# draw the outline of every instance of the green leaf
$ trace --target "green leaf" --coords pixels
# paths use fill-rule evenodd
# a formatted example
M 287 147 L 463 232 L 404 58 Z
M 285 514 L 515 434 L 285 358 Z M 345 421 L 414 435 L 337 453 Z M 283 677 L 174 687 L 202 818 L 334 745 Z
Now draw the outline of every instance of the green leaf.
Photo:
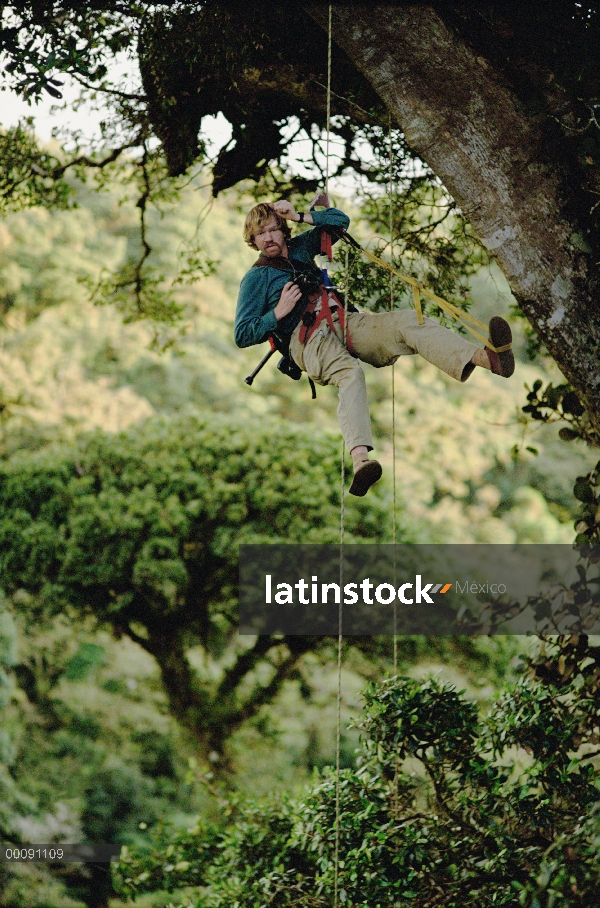
M 80 645 L 74 656 L 67 662 L 64 674 L 65 679 L 69 681 L 80 682 L 85 680 L 97 669 L 106 664 L 105 651 L 103 647 L 92 643 L 85 643 Z
M 567 427 L 562 427 L 559 431 L 559 437 L 564 441 L 571 441 L 581 437 L 579 432 L 577 430 Z
M 590 503 L 595 501 L 594 493 L 589 479 L 580 477 L 576 481 L 573 492 L 575 497 L 579 500 L 586 503 Z

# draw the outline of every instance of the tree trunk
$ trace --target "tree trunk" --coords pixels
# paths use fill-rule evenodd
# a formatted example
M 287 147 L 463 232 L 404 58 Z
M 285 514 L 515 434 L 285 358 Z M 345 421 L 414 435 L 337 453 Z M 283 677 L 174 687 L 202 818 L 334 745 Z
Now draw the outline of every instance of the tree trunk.
M 560 142 L 547 142 L 550 109 L 535 117 L 528 113 L 507 82 L 488 60 L 476 55 L 430 6 L 415 4 L 403 6 L 332 5 L 333 40 L 340 45 L 373 86 L 406 136 L 408 143 L 442 181 L 504 273 L 521 309 L 571 384 L 578 391 L 596 429 L 600 430 L 600 289 L 597 258 L 585 243 L 585 228 L 572 213 L 573 162 L 558 157 Z M 306 11 L 326 29 L 328 7 L 306 5 Z
M 235 662 L 226 670 L 216 690 L 202 687 L 189 663 L 180 631 L 168 632 L 164 629 L 150 635 L 148 641 L 136 636 L 135 641 L 157 660 L 171 712 L 194 737 L 205 760 L 212 751 L 222 757 L 227 740 L 242 724 L 257 714 L 264 705 L 272 702 L 284 682 L 296 668 L 300 657 L 315 646 L 315 638 L 259 636 L 252 647 L 239 655 Z M 272 678 L 265 684 L 257 679 L 249 688 L 248 677 L 265 658 L 272 668 Z M 227 766 L 221 762 L 218 769 L 224 770 Z

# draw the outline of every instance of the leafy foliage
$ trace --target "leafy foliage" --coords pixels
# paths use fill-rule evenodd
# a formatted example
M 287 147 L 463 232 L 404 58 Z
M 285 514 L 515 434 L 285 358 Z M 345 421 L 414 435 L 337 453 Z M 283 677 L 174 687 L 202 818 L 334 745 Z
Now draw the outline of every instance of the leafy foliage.
M 573 547 L 581 555 L 576 567 L 577 576 L 567 587 L 566 582 L 558 582 L 539 595 L 531 596 L 523 603 L 502 599 L 496 600 L 486 606 L 487 627 L 494 632 L 501 628 L 505 621 L 529 609 L 535 614 L 537 632 L 543 635 L 555 633 L 586 634 L 596 629 L 600 612 L 600 576 L 598 572 L 600 561 L 600 462 L 586 475 L 577 477 L 573 493 L 580 503 L 580 513 L 575 522 L 576 537 Z
M 562 421 L 568 424 L 559 430 L 559 437 L 564 441 L 571 441 L 579 438 L 594 446 L 600 446 L 600 437 L 597 431 L 590 421 L 589 417 L 576 394 L 569 384 L 565 383 L 555 386 L 551 383 L 544 388 L 542 380 L 536 380 L 527 396 L 528 403 L 522 408 L 533 420 L 544 422 Z
M 32 606 L 54 615 L 69 606 L 132 638 L 158 661 L 173 709 L 206 746 L 220 750 L 229 734 L 273 697 L 302 654 L 319 644 L 306 638 L 259 638 L 246 649 L 235 648 L 237 573 L 237 546 L 243 542 L 335 542 L 338 537 L 337 451 L 330 440 L 290 429 L 277 422 L 263 423 L 262 430 L 214 417 L 155 421 L 115 439 L 99 433 L 80 440 L 77 444 L 14 457 L 0 467 L 2 582 L 7 593 L 23 589 L 37 597 Z M 372 504 L 348 509 L 346 520 L 347 539 L 378 539 L 385 531 L 384 509 Z M 185 650 L 197 644 L 215 658 L 229 642 L 233 645 L 232 664 L 217 677 L 197 678 L 188 663 Z M 256 672 L 261 663 L 269 674 L 265 683 Z M 308 488 L 305 478 L 307 469 L 312 479 Z
M 198 245 L 197 222 L 203 202 L 199 180 L 194 180 L 182 205 L 178 186 L 167 180 L 161 162 L 154 157 L 138 169 L 130 160 L 81 180 L 72 175 L 65 184 L 72 209 L 50 214 L 40 207 L 8 214 L 0 228 L 2 239 L 0 253 L 2 276 L 0 283 L 0 312 L 23 312 L 29 320 L 47 307 L 67 301 L 114 303 L 128 322 L 145 320 L 151 325 L 158 347 L 163 348 L 180 336 L 193 310 L 189 286 L 215 271 L 216 261 Z M 140 237 L 140 207 L 135 204 L 144 194 L 143 229 Z M 153 205 L 146 205 L 149 193 L 153 196 Z M 167 214 L 156 206 L 168 206 Z
M 13 814 L 20 809 L 27 809 L 30 805 L 30 801 L 11 776 L 9 769 L 18 755 L 15 745 L 15 719 L 11 705 L 11 701 L 15 686 L 13 670 L 17 661 L 16 644 L 16 629 L 13 619 L 3 607 L 0 613 L 0 716 L 1 720 L 0 735 L 0 833 L 4 839 L 11 839 L 15 833 L 12 821 Z M 4 603 L 0 601 L 0 607 Z
M 575 486 L 574 493 L 581 503 L 581 512 L 575 526 L 577 533 L 576 542 L 581 548 L 582 556 L 591 558 L 600 542 L 600 460 L 588 475 L 578 477 Z
M 2 10 L 2 51 L 8 57 L 5 69 L 16 89 L 25 97 L 39 97 L 44 91 L 56 98 L 61 98 L 59 89 L 63 84 L 54 77 L 57 72 L 70 73 L 93 80 L 103 80 L 107 73 L 106 56 L 115 54 L 131 45 L 133 37 L 126 18 L 143 13 L 143 5 L 120 0 L 114 3 L 93 3 L 85 7 L 67 0 L 49 6 L 32 2 L 4 4 Z
M 185 782 L 186 759 L 194 750 L 174 719 L 166 714 L 158 671 L 152 660 L 127 640 L 116 641 L 79 615 L 63 613 L 54 619 L 45 617 L 39 608 L 36 623 L 31 622 L 26 593 L 1 603 L 0 628 L 11 631 L 10 699 L 2 710 L 2 747 L 0 751 L 1 820 L 3 840 L 17 844 L 24 842 L 113 841 L 140 845 L 145 839 L 139 823 L 169 813 L 202 809 L 206 803 L 202 793 Z M 83 908 L 83 904 L 100 906 L 111 892 L 109 868 L 6 865 L 0 878 L 0 902 L 10 908 L 27 905 L 39 908 Z
M 390 261 L 399 272 L 415 278 L 435 293 L 468 312 L 472 303 L 469 297 L 471 277 L 482 267 L 489 264 L 488 256 L 472 234 L 467 223 L 443 188 L 425 176 L 412 177 L 400 168 L 391 190 L 384 196 L 367 192 L 360 212 L 368 226 L 375 234 L 375 240 L 369 243 L 370 250 L 380 258 Z M 348 256 L 348 292 L 350 300 L 362 308 L 377 311 L 413 305 L 412 288 L 368 260 L 351 247 Z M 443 322 L 449 320 L 435 304 L 422 299 L 423 312 Z M 336 250 L 336 258 L 345 281 L 345 247 L 340 243 Z M 383 156 L 388 137 L 381 134 L 379 152 Z
M 0 132 L 0 159 L 2 163 L 2 169 L 0 173 L 0 215 L 8 210 L 40 205 L 61 208 L 68 206 L 73 190 L 64 179 L 55 176 L 60 161 L 46 151 L 40 149 L 33 134 L 33 122 L 31 118 L 26 123 L 9 130 Z
M 593 738 L 597 720 L 597 701 L 590 701 L 586 684 L 566 683 L 558 690 L 535 681 L 523 681 L 503 695 L 485 719 L 450 685 L 397 678 L 366 689 L 365 714 L 360 724 L 363 735 L 357 770 L 344 770 L 340 777 L 338 889 L 340 904 L 358 905 L 523 906 L 562 904 L 592 904 L 600 874 L 594 844 L 598 831 L 600 797 L 597 772 L 581 747 Z M 325 774 L 304 800 L 262 806 L 228 801 L 221 827 L 198 826 L 178 835 L 161 831 L 153 854 L 128 851 L 122 859 L 118 872 L 123 890 L 133 895 L 160 887 L 171 891 L 183 885 L 197 886 L 195 906 L 257 906 L 263 903 L 329 905 L 334 891 L 336 791 L 334 774 Z

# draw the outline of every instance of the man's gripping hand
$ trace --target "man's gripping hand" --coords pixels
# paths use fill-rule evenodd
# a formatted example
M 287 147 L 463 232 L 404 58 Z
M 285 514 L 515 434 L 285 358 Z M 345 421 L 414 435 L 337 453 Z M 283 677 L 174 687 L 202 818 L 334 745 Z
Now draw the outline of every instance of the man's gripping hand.
M 271 206 L 279 215 L 287 220 L 298 221 L 300 220 L 300 216 L 291 203 L 285 200 L 279 200 Z M 312 216 L 310 212 L 304 212 L 304 223 L 309 224 L 314 224 Z
M 288 220 L 298 221 L 299 217 L 293 205 L 289 201 L 281 200 L 274 203 L 271 207 L 282 217 Z
M 273 311 L 278 322 L 293 310 L 297 302 L 301 299 L 302 293 L 297 284 L 293 281 L 289 281 L 284 286 L 279 301 Z

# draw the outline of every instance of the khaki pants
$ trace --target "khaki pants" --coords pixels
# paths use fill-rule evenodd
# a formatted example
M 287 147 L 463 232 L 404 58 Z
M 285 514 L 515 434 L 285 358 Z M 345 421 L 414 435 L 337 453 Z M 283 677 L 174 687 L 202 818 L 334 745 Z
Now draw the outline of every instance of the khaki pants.
M 347 313 L 348 332 L 357 358 L 376 367 L 391 365 L 401 356 L 417 353 L 455 379 L 465 381 L 474 369 L 470 361 L 477 347 L 461 336 L 443 327 L 428 317 L 421 326 L 413 309 L 404 309 L 377 313 Z M 290 344 L 290 352 L 297 365 L 320 385 L 334 384 L 339 390 L 338 418 L 344 440 L 350 452 L 357 445 L 364 445 L 371 450 L 373 446 L 365 379 L 361 366 L 343 345 L 343 335 L 336 312 L 333 316 L 334 334 L 324 319 L 305 346 L 299 342 L 300 323 L 293 333 Z

